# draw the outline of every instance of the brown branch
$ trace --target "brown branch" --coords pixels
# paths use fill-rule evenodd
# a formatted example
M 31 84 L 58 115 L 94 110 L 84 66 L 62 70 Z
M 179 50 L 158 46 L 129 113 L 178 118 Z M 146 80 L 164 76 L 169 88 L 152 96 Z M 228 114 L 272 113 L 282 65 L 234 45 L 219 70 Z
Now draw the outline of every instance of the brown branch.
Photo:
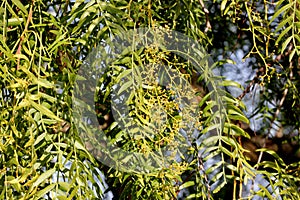
M 206 33 L 207 31 L 212 29 L 211 22 L 210 24 L 209 17 L 209 12 L 207 8 L 205 6 L 203 0 L 199 0 L 200 4 L 202 7 L 206 17 L 206 27 L 204 32 Z
M 288 48 L 287 50 L 288 51 L 282 54 L 277 55 L 275 59 L 276 62 L 278 62 L 282 60 L 284 59 L 282 58 L 288 57 L 286 56 L 290 56 L 289 55 L 292 51 L 293 47 L 293 44 L 291 43 Z
M 250 92 L 251 87 L 256 83 L 257 83 L 257 77 L 255 77 L 248 85 L 245 89 L 242 94 L 237 97 L 238 100 L 242 100 L 246 94 Z
M 259 77 L 262 76 L 260 75 L 264 73 L 264 69 L 263 67 L 259 69 L 256 73 L 256 75 L 248 85 L 242 93 L 242 94 L 237 97 L 238 100 L 242 100 L 247 93 L 249 93 L 252 86 L 259 82 Z

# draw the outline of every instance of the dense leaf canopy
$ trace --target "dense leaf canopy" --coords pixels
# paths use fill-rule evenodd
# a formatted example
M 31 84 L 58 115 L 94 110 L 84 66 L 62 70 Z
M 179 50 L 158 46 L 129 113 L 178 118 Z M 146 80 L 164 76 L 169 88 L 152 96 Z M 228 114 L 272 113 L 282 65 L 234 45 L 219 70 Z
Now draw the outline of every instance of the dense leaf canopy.
M 168 1 L 152 0 L 89 0 L 44 1 L 38 0 L 2 0 L 0 10 L 0 88 L 0 199 L 95 199 L 108 198 L 113 195 L 115 199 L 263 199 L 300 199 L 300 145 L 299 141 L 300 121 L 300 0 L 265 1 L 223 0 L 206 1 L 202 0 L 172 0 Z M 246 61 L 246 67 L 241 63 L 235 63 L 232 55 L 242 51 L 240 60 Z M 238 69 L 233 76 L 226 76 L 233 66 Z M 89 117 L 90 112 L 96 114 L 96 121 Z M 244 99 L 251 99 L 251 104 L 244 103 Z M 247 77 L 238 83 L 239 76 Z

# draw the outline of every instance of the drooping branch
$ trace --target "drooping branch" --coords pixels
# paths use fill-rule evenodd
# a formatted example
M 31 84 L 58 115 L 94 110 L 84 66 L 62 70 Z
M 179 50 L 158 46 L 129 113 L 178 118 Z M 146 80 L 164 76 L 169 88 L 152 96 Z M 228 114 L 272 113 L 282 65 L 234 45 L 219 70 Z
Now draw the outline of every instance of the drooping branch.
M 30 8 L 30 9 L 27 20 L 24 31 L 23 32 L 20 38 L 20 40 L 16 54 L 17 58 L 17 65 L 16 69 L 19 69 L 20 65 L 20 56 L 17 55 L 20 54 L 21 54 L 21 49 L 24 38 L 24 35 L 28 29 L 29 23 L 32 19 L 33 7 L 33 3 Z
M 280 110 L 286 98 L 288 91 L 288 87 L 287 85 L 283 92 L 283 95 L 279 103 L 275 113 L 272 119 L 266 135 L 263 139 L 263 143 L 264 141 L 262 148 L 265 148 L 266 146 L 266 141 L 270 134 L 271 130 L 273 124 L 277 118 L 280 112 Z M 293 70 L 292 72 L 293 66 L 293 62 L 290 62 L 290 64 L 289 68 L 290 72 L 289 77 L 291 81 L 293 77 Z M 257 165 L 261 162 L 263 154 L 263 151 L 261 151 L 258 158 Z

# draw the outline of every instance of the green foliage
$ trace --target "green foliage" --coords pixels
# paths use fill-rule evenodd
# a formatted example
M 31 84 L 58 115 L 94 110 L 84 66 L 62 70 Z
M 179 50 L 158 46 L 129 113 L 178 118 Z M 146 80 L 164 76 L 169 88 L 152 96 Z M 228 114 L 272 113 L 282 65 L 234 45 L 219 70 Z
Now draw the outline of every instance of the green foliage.
M 266 143 L 259 147 L 260 159 L 254 162 L 245 153 L 249 153 L 243 142 L 254 138 L 238 124 L 250 122 L 243 112 L 247 109 L 241 100 L 226 91 L 227 87 L 237 87 L 248 91 L 235 82 L 213 75 L 212 70 L 224 67 L 220 65 L 233 62 L 228 59 L 214 63 L 197 48 L 190 47 L 187 41 L 180 51 L 171 51 L 167 49 L 168 44 L 131 48 L 118 52 L 114 61 L 97 58 L 109 65 L 97 81 L 98 85 L 85 85 L 84 77 L 78 77 L 82 64 L 90 63 L 92 49 L 105 49 L 104 53 L 109 53 L 109 41 L 118 34 L 141 28 L 149 28 L 155 32 L 158 40 L 165 37 L 162 32 L 177 31 L 193 39 L 215 56 L 247 46 L 251 47 L 246 57 L 256 59 L 252 65 L 257 74 L 251 83 L 261 87 L 261 97 L 253 116 L 260 115 L 266 122 L 262 130 L 269 138 L 271 128 L 277 120 L 284 126 L 292 126 L 295 133 L 280 145 L 293 144 L 299 148 L 300 84 L 299 52 L 300 0 L 267 2 L 233 0 L 197 1 L 183 0 L 159 1 L 128 1 L 122 0 L 100 1 L 34 1 L 3 0 L 0 9 L 0 44 L 0 138 L 0 199 L 100 199 L 103 195 L 101 169 L 116 199 L 176 199 L 180 197 L 188 199 L 224 199 L 230 194 L 233 199 L 258 196 L 265 198 L 299 199 L 299 162 L 292 159 L 288 160 L 275 149 L 270 149 Z M 150 173 L 141 173 L 123 170 L 114 166 L 105 166 L 101 161 L 105 159 L 105 145 L 98 141 L 97 146 L 89 147 L 94 141 L 79 136 L 83 133 L 88 136 L 92 132 L 80 118 L 73 113 L 74 103 L 72 96 L 77 88 L 97 90 L 94 99 L 96 111 L 100 126 L 111 143 L 129 152 L 141 153 L 153 158 L 159 163 L 159 153 L 166 147 L 178 154 L 169 155 L 171 162 Z M 119 95 L 128 94 L 129 98 L 124 103 L 129 109 L 128 113 L 134 123 L 126 121 L 121 108 L 112 120 L 112 108 L 113 92 Z M 162 75 L 162 79 L 179 83 L 177 88 L 170 88 L 156 81 L 155 72 L 158 64 L 165 65 L 171 74 Z M 254 182 L 259 175 L 267 181 L 269 185 L 258 184 L 258 189 L 254 189 Z M 144 133 L 134 132 L 129 135 L 127 130 L 134 126 L 145 127 Z M 180 110 L 181 103 L 186 101 L 195 103 L 186 106 L 185 113 Z M 182 152 L 177 141 L 189 140 Z M 246 197 L 243 193 L 249 183 L 253 184 Z M 181 121 L 197 122 L 191 128 Z M 124 157 L 122 163 L 130 164 L 131 157 Z M 182 137 L 181 130 L 187 132 L 188 138 Z M 82 85 L 76 85 L 76 80 L 83 79 Z M 181 96 L 179 103 L 173 100 L 177 96 Z M 299 158 L 299 150 L 292 155 Z M 78 102 L 82 107 L 86 102 Z
M 95 181 L 95 177 L 101 180 L 100 174 L 96 169 L 96 163 L 94 159 L 82 146 L 81 142 L 72 126 L 72 99 L 69 93 L 72 89 L 76 66 L 78 65 L 71 50 L 75 46 L 71 42 L 66 24 L 63 25 L 60 18 L 56 18 L 48 12 L 51 6 L 38 2 L 23 4 L 17 0 L 12 1 L 2 1 L 1 6 L 2 17 L 1 22 L 1 58 L 0 62 L 1 90 L 0 114 L 1 118 L 0 132 L 1 142 L 1 199 L 39 199 L 47 196 L 60 199 L 85 198 L 92 199 L 101 195 L 100 183 Z

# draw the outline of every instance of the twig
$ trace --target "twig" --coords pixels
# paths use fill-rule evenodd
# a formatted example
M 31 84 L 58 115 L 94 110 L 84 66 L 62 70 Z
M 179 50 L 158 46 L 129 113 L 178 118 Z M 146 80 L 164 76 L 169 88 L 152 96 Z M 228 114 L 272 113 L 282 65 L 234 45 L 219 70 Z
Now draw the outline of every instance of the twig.
M 31 5 L 27 20 L 24 31 L 23 32 L 20 38 L 20 40 L 16 54 L 16 55 L 21 54 L 21 49 L 24 38 L 24 35 L 25 33 L 28 29 L 29 23 L 32 19 L 32 11 L 33 5 Z M 20 66 L 20 56 L 17 56 L 17 65 L 16 69 L 18 70 Z
M 259 81 L 257 81 L 258 79 L 256 76 L 248 85 L 245 89 L 242 94 L 237 97 L 238 100 L 242 100 L 246 94 L 250 92 L 250 88 L 256 83 Z
M 206 17 L 206 27 L 204 32 L 206 33 L 207 31 L 212 29 L 211 22 L 210 24 L 209 17 L 209 11 L 205 6 L 203 0 L 199 0 L 200 4 L 202 7 Z
M 205 172 L 204 165 L 202 160 L 201 155 L 200 156 L 198 152 L 198 162 L 200 171 L 203 171 L 205 183 L 206 183 L 207 189 L 208 190 L 207 197 L 209 199 L 211 199 L 211 187 L 210 187 L 207 175 Z
M 246 94 L 250 92 L 251 87 L 255 84 L 259 82 L 259 76 L 261 76 L 261 72 L 262 74 L 264 70 L 265 69 L 261 68 L 256 72 L 256 75 L 248 85 L 245 89 L 242 94 L 237 97 L 238 100 L 242 100 Z

